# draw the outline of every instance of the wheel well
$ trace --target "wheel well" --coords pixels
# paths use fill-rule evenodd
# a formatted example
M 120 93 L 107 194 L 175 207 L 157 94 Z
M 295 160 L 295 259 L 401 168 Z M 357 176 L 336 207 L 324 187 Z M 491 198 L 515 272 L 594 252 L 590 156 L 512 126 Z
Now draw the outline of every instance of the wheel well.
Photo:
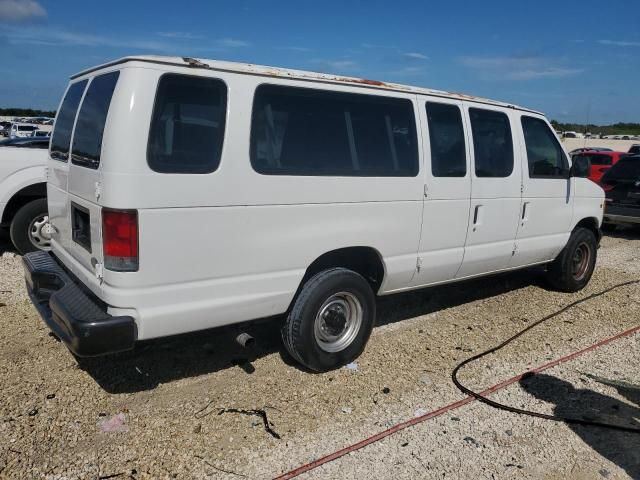
M 31 201 L 40 198 L 46 198 L 46 183 L 43 182 L 30 185 L 21 189 L 12 196 L 5 208 L 0 223 L 7 224 L 11 222 L 18 210 Z
M 601 233 L 599 228 L 597 219 L 591 217 L 588 218 L 584 218 L 578 222 L 574 228 L 574 232 L 578 228 L 585 228 L 592 231 L 596 237 L 597 240 L 599 241 L 601 237 Z
M 369 282 L 374 292 L 377 293 L 383 281 L 385 272 L 383 263 L 380 255 L 374 248 L 360 246 L 358 247 L 350 247 L 334 250 L 326 253 L 317 258 L 307 269 L 300 285 L 301 286 L 310 278 L 317 273 L 330 268 L 341 267 L 349 269 L 358 273 Z

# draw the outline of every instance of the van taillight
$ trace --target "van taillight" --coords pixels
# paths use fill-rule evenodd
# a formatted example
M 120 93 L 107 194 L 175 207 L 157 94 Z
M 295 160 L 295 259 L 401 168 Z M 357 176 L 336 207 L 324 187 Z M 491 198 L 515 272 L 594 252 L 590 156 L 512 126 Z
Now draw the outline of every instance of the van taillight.
M 136 210 L 114 210 L 103 208 L 102 213 L 102 234 L 104 257 L 104 265 L 108 270 L 125 272 L 138 270 L 138 219 Z

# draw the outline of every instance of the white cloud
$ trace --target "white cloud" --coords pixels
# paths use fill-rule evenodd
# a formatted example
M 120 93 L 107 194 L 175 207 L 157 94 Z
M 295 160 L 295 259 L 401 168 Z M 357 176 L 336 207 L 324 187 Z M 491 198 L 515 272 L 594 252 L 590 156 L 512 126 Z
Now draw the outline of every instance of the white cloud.
M 519 56 L 498 56 L 494 57 L 482 56 L 466 56 L 459 59 L 460 63 L 465 66 L 479 71 L 482 77 L 488 79 L 527 80 L 561 78 L 577 75 L 585 71 L 580 68 L 573 68 L 557 65 L 553 59 L 532 55 L 521 55 Z
M 166 38 L 182 39 L 189 40 L 195 40 L 204 38 L 202 35 L 194 34 L 187 32 L 168 31 L 170 32 L 157 32 L 157 35 Z
M 348 60 L 335 60 L 331 61 L 328 61 L 324 62 L 327 66 L 333 69 L 339 70 L 352 69 L 356 67 L 358 67 L 357 66 L 356 62 Z
M 218 41 L 218 44 L 223 47 L 235 48 L 242 47 L 247 47 L 251 46 L 251 43 L 241 40 L 229 38 L 225 38 Z
M 0 21 L 22 22 L 46 17 L 47 13 L 37 0 L 0 0 Z
M 402 54 L 403 56 L 411 59 L 422 60 L 426 60 L 429 58 L 425 55 L 420 53 L 414 52 L 407 52 Z
M 310 52 L 311 50 L 312 49 L 306 47 L 292 46 L 284 46 L 282 47 L 276 47 L 276 49 L 281 50 L 285 50 L 299 52 Z
M 218 52 L 233 48 L 250 45 L 242 40 L 227 39 L 214 40 L 210 42 L 200 42 L 196 45 L 191 41 L 199 38 L 195 35 L 182 32 L 161 32 L 148 38 L 143 37 L 137 38 L 110 37 L 65 30 L 53 27 L 32 25 L 18 27 L 6 26 L 3 33 L 8 43 L 12 45 L 33 45 L 63 47 L 101 47 L 153 52 L 159 54 L 192 55 L 198 52 Z
M 624 47 L 640 47 L 640 41 L 626 41 L 612 40 L 608 40 L 604 39 L 606 40 L 600 40 L 597 42 L 603 45 L 615 46 Z
M 549 68 L 533 69 L 514 71 L 507 75 L 507 78 L 514 80 L 530 80 L 542 78 L 562 78 L 577 75 L 584 72 L 584 69 L 569 68 L 547 67 Z

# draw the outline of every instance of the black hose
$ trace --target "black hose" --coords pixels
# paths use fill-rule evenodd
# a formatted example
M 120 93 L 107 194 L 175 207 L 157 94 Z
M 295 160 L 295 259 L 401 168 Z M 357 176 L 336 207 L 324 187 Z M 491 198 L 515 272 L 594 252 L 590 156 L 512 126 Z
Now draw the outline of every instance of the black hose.
M 533 323 L 498 345 L 463 361 L 454 368 L 451 377 L 453 382 L 457 388 L 467 395 L 474 397 L 479 401 L 492 407 L 509 412 L 570 424 L 574 424 L 599 427 L 634 433 L 640 433 L 640 428 L 630 427 L 583 419 L 541 413 L 513 407 L 491 400 L 477 392 L 474 391 L 461 384 L 457 377 L 459 370 L 470 363 L 496 352 L 535 327 L 551 319 L 556 317 L 579 304 L 606 294 L 616 289 L 626 286 L 640 283 L 640 280 L 633 280 L 617 284 L 602 291 L 595 293 L 576 301 L 549 315 Z M 533 373 L 525 374 L 524 379 L 528 375 L 533 375 Z

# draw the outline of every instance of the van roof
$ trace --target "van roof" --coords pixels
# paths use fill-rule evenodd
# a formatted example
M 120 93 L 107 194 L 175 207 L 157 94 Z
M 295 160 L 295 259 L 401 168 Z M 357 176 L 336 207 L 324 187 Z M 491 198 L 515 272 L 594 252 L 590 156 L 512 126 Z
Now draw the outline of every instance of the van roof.
M 277 77 L 337 84 L 349 84 L 369 88 L 428 95 L 455 99 L 463 101 L 469 101 L 508 108 L 517 109 L 543 115 L 537 111 L 512 104 L 464 94 L 413 86 L 354 77 L 266 66 L 244 63 L 184 57 L 146 55 L 144 56 L 129 56 L 87 69 L 70 77 L 74 79 L 108 67 L 129 62 L 145 62 L 165 65 L 187 67 L 271 77 Z

